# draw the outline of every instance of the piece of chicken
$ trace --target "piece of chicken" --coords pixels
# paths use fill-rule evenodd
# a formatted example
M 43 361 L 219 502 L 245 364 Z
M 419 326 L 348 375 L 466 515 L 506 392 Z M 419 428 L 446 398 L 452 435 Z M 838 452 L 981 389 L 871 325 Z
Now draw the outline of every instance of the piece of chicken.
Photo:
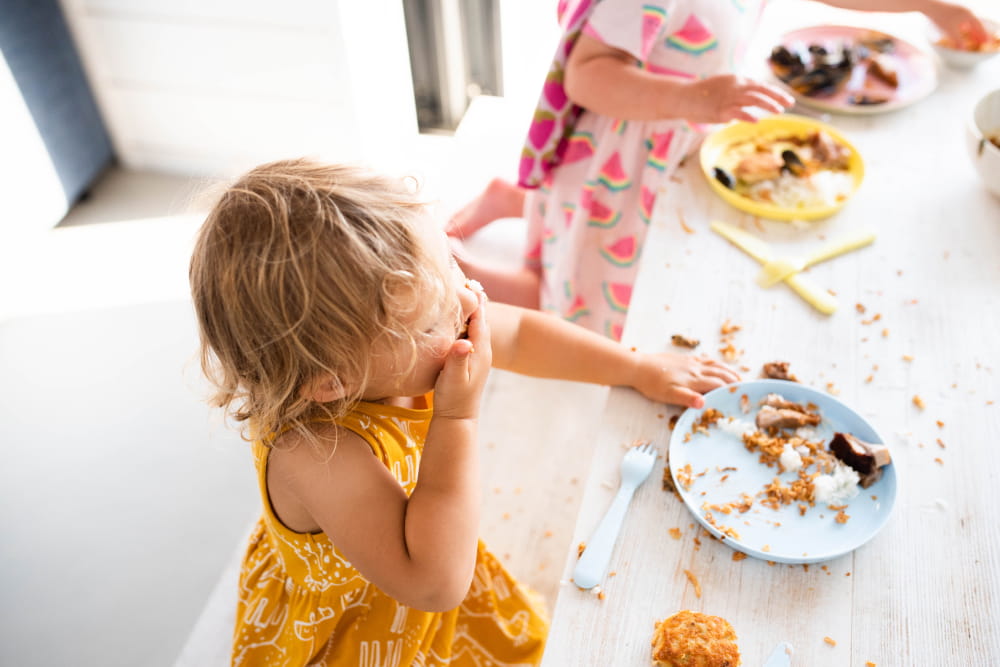
M 763 431 L 771 429 L 792 429 L 807 426 L 817 426 L 821 421 L 820 415 L 784 408 L 776 408 L 770 405 L 764 405 L 757 414 L 755 421 L 758 428 Z

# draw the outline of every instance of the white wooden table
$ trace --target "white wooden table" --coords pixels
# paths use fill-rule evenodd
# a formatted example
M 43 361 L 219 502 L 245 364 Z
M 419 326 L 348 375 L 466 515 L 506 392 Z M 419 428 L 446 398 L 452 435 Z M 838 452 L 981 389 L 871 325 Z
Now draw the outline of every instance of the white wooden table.
M 564 582 L 559 591 L 544 666 L 648 666 L 654 622 L 684 608 L 726 617 L 737 630 L 744 665 L 758 667 L 780 640 L 794 645 L 793 665 L 813 667 L 852 665 L 989 665 L 1000 657 L 1000 548 L 996 485 L 1000 470 L 1000 203 L 979 184 L 963 145 L 963 126 L 975 100 L 1000 84 L 1000 58 L 972 72 L 942 71 L 938 90 L 924 102 L 888 115 L 829 119 L 860 149 L 868 172 L 859 193 L 833 218 L 801 228 L 785 223 L 757 223 L 720 200 L 708 189 L 693 160 L 659 199 L 623 341 L 644 351 L 670 350 L 670 334 L 682 333 L 702 340 L 698 351 L 718 355 L 721 326 L 727 319 L 743 328 L 733 337 L 744 379 L 758 378 L 763 362 L 786 359 L 803 384 L 833 393 L 875 425 L 890 446 L 900 486 L 890 521 L 871 541 L 843 558 L 808 567 L 773 564 L 751 558 L 734 562 L 731 548 L 708 537 L 677 497 L 661 488 L 662 460 L 634 498 L 602 587 L 604 599 Z M 609 397 L 563 578 L 569 580 L 580 542 L 587 541 L 613 497 L 624 447 L 636 439 L 651 439 L 664 454 L 670 437 L 668 418 L 680 411 L 649 403 L 630 390 L 614 389 Z M 766 290 L 753 283 L 759 265 L 707 228 L 713 219 L 737 224 L 784 251 L 810 248 L 855 226 L 871 227 L 879 235 L 874 245 L 810 269 L 807 275 L 836 293 L 841 307 L 830 317 L 818 314 L 782 284 Z M 702 588 L 699 598 L 683 570 L 694 572 Z M 927 407 L 918 409 L 912 397 L 920 396 Z M 671 538 L 670 528 L 680 528 L 681 539 Z M 679 211 L 691 233 L 678 223 Z

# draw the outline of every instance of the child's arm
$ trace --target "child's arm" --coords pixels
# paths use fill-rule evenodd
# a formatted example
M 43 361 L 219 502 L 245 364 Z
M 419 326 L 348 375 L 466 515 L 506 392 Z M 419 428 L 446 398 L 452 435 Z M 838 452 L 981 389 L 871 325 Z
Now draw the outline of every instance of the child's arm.
M 319 452 L 310 442 L 299 440 L 294 447 L 276 448 L 269 457 L 268 488 L 273 506 L 286 508 L 279 517 L 294 531 L 325 533 L 357 570 L 382 591 L 405 605 L 428 611 L 445 611 L 457 607 L 468 592 L 476 561 L 480 499 L 477 424 L 481 394 L 491 363 L 491 348 L 484 310 L 481 306 L 469 321 L 468 340 L 455 341 L 435 386 L 435 410 L 425 442 L 416 486 L 408 498 L 398 482 L 357 434 L 338 427 L 332 437 L 333 452 Z
M 496 367 L 532 376 L 563 379 L 615 386 L 630 386 L 652 400 L 697 408 L 703 405 L 701 394 L 739 379 L 738 375 L 720 363 L 708 358 L 669 353 L 647 354 L 633 352 L 621 345 L 590 331 L 549 314 L 492 302 L 488 304 L 492 326 L 493 358 Z
M 606 116 L 630 120 L 656 120 L 680 118 L 699 123 L 717 123 L 736 119 L 753 121 L 757 118 L 746 110 L 753 107 L 777 114 L 795 102 L 792 97 L 774 87 L 731 74 L 719 75 L 696 81 L 680 80 L 638 68 L 634 56 L 586 35 L 580 35 L 567 61 L 564 87 L 568 95 L 579 106 Z
M 860 11 L 901 12 L 915 11 L 922 13 L 935 24 L 956 43 L 961 44 L 970 39 L 977 43 L 985 42 L 989 37 L 981 21 L 974 13 L 964 6 L 938 0 L 817 0 L 823 3 L 835 7 Z

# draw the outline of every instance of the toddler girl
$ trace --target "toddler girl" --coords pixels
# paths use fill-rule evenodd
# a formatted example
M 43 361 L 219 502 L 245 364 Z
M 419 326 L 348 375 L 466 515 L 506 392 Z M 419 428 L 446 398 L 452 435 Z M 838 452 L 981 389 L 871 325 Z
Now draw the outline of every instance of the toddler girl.
M 481 394 L 491 365 L 538 376 L 633 387 L 650 399 L 689 406 L 703 406 L 701 393 L 738 379 L 729 369 L 709 359 L 668 354 L 639 354 L 552 316 L 487 301 L 451 260 L 445 236 L 405 183 L 354 168 L 300 161 L 275 162 L 250 171 L 224 193 L 200 230 L 189 273 L 202 343 L 202 367 L 218 389 L 213 401 L 248 426 L 264 510 L 243 561 L 232 660 L 233 665 L 531 665 L 539 663 L 548 627 L 543 604 L 513 579 L 477 538 L 480 497 L 476 437 Z
M 621 335 L 646 234 L 658 194 L 677 185 L 668 177 L 700 144 L 706 124 L 755 119 L 760 113 L 777 113 L 794 103 L 791 97 L 777 89 L 736 75 L 764 4 L 763 0 L 730 0 L 711 2 L 691 0 L 564 0 L 559 4 L 564 33 L 550 68 L 522 153 L 518 185 L 528 189 L 527 199 L 511 185 L 494 181 L 479 199 L 458 213 L 449 226 L 449 234 L 461 239 L 498 215 L 524 215 L 529 223 L 524 269 L 512 271 L 491 267 L 456 249 L 462 269 L 485 284 L 495 299 L 547 310 L 617 340 Z M 828 0 L 825 4 L 851 9 L 894 11 L 921 10 L 948 34 L 986 36 L 980 21 L 964 7 L 936 0 Z

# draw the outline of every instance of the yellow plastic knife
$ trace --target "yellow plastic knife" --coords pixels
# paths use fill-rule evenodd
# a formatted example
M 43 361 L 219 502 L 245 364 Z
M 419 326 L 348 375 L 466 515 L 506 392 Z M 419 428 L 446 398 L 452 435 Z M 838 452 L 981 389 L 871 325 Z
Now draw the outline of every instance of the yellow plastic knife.
M 808 267 L 870 244 L 875 240 L 875 233 L 867 230 L 855 230 L 845 236 L 825 244 L 812 253 L 803 257 L 795 257 L 777 258 L 765 263 L 757 279 L 757 283 L 763 287 L 769 287 Z
M 747 232 L 732 225 L 718 221 L 713 221 L 710 226 L 712 230 L 735 245 L 763 265 L 767 263 L 773 259 L 773 254 L 770 247 L 764 242 Z M 836 299 L 828 292 L 803 276 L 796 273 L 785 278 L 784 282 L 794 291 L 808 303 L 822 313 L 828 315 L 836 311 L 838 304 Z

